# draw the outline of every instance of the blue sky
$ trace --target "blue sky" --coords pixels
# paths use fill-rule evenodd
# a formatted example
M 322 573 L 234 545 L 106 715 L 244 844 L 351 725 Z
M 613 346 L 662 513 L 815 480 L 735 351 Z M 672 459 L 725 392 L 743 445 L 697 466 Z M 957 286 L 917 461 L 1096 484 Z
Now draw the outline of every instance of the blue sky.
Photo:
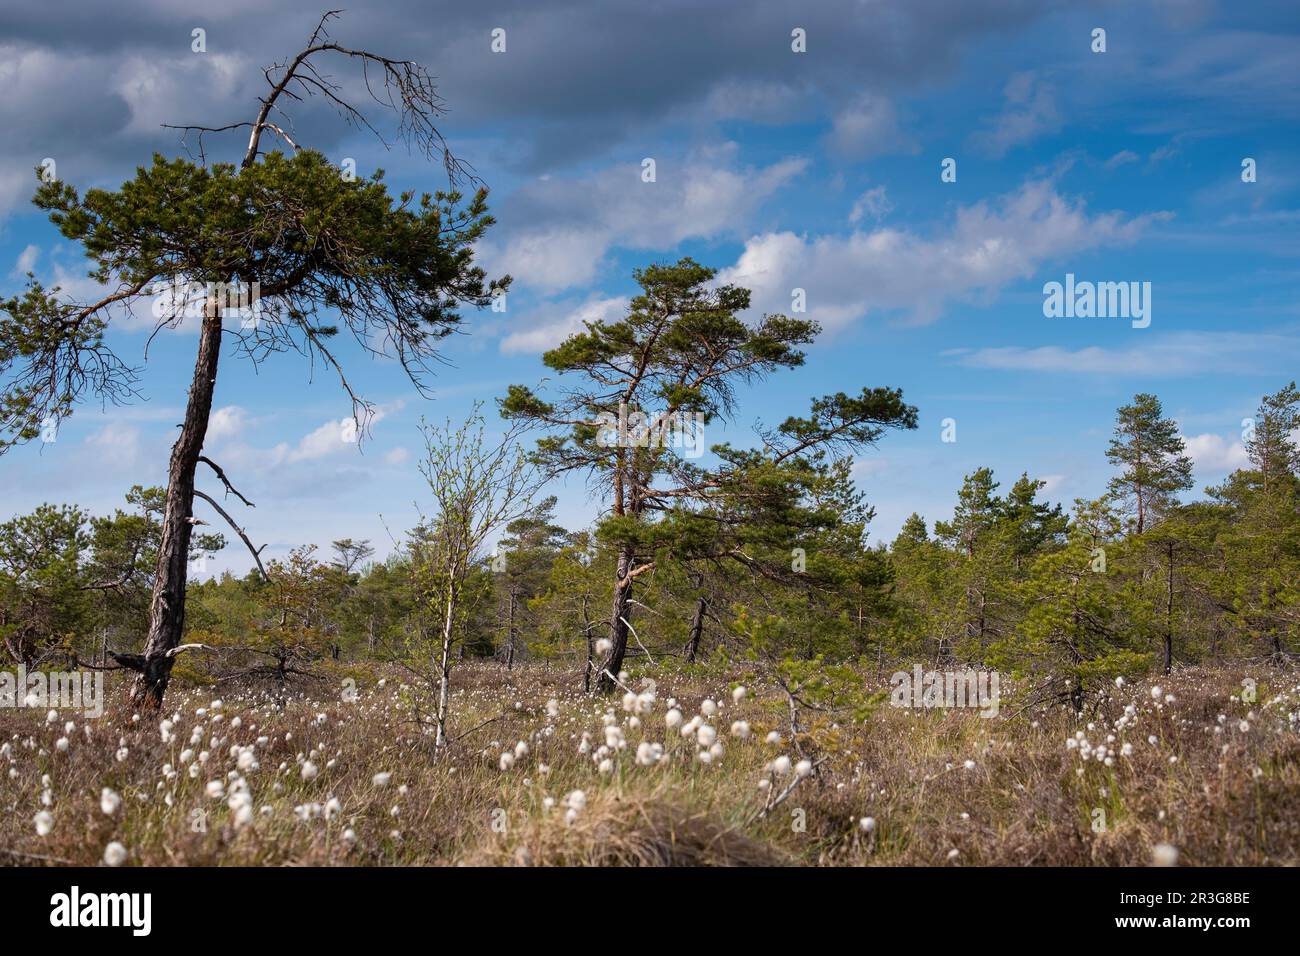
M 380 412 L 361 447 L 340 439 L 349 405 L 332 374 L 285 354 L 255 368 L 226 353 L 207 449 L 258 508 L 237 513 L 273 557 L 300 543 L 367 537 L 385 552 L 427 501 L 417 469 L 420 419 L 462 418 L 477 400 L 490 404 L 513 382 L 535 385 L 546 373 L 538 356 L 586 318 L 619 314 L 636 266 L 689 254 L 754 290 L 755 312 L 790 312 L 792 289 L 805 289 L 808 315 L 826 328 L 804 367 L 742 394 L 736 421 L 711 426 L 707 439 L 748 442 L 754 423 L 802 413 L 813 395 L 891 384 L 921 411 L 918 431 L 892 434 L 858 460 L 855 476 L 877 511 L 872 538 L 889 540 L 912 510 L 932 521 L 948 515 L 963 475 L 987 464 L 1007 486 L 1023 471 L 1048 482 L 1047 497 L 1064 503 L 1102 493 L 1109 471 L 1104 455 L 1116 408 L 1138 391 L 1154 391 L 1179 423 L 1195 460 L 1198 490 L 1245 462 L 1239 432 L 1261 397 L 1297 376 L 1300 360 L 1300 133 L 1300 13 L 1293 5 L 1193 3 L 914 3 L 740 4 L 501 4 L 435 13 L 403 2 L 353 9 L 332 31 L 339 41 L 423 60 L 452 108 L 441 128 L 488 184 L 497 221 L 479 252 L 490 273 L 516 276 L 505 314 L 471 311 L 425 401 L 393 364 L 342 348 L 352 381 Z M 216 19 L 199 4 L 128 3 L 111 24 L 13 11 L 0 15 L 0 73 L 10 94 L 0 112 L 9 140 L 0 153 L 0 276 L 9 295 L 27 269 L 89 297 L 83 262 L 29 206 L 31 168 L 49 155 L 77 186 L 116 185 L 153 150 L 182 150 L 159 122 L 227 122 L 252 114 L 264 65 L 297 50 L 320 11 L 293 2 L 266 24 L 259 6 L 238 1 Z M 116 507 L 131 483 L 161 483 L 191 374 L 196 338 L 185 326 L 154 339 L 140 387 L 147 400 L 122 408 L 85 403 L 51 443 L 22 446 L 0 458 L 0 519 L 48 500 L 76 502 L 96 512 Z M 382 165 L 394 186 L 437 188 L 442 173 L 399 149 L 387 152 L 310 103 L 299 116 L 301 135 L 338 161 L 351 156 L 362 173 Z M 1045 318 L 1042 286 L 1070 274 L 1083 281 L 1151 283 L 1151 325 L 1134 329 L 1127 318 Z M 141 365 L 151 323 L 122 316 L 110 341 L 122 357 Z M 599 507 L 576 480 L 557 488 L 566 524 L 583 526 Z M 249 559 L 233 544 L 210 566 L 243 571 Z M 206 29 L 206 53 L 191 52 L 191 28 Z M 807 53 L 791 51 L 792 29 L 807 30 Z M 506 29 L 506 52 L 490 51 L 493 28 Z M 943 159 L 956 159 L 957 182 L 941 182 Z M 1093 29 L 1106 29 L 1106 52 L 1091 52 Z M 943 419 L 956 420 L 956 442 L 941 441 Z M 1255 160 L 1256 182 L 1242 182 L 1242 159 Z M 656 181 L 642 182 L 643 159 L 655 159 Z

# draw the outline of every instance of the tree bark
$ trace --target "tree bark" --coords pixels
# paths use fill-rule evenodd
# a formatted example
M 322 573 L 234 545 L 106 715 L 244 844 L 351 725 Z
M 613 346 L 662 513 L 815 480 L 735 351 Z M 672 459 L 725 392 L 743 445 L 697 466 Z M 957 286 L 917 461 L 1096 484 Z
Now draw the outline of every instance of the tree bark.
M 1174 571 L 1174 545 L 1172 541 L 1168 545 L 1167 590 L 1166 629 L 1164 644 L 1164 672 L 1167 674 L 1171 673 L 1172 665 L 1173 625 Z
M 633 556 L 629 548 L 620 551 L 617 564 L 617 574 L 612 603 L 611 623 L 611 649 L 600 669 L 595 690 L 601 693 L 612 693 L 617 685 L 615 679 L 621 669 L 626 652 L 629 632 L 627 621 L 630 609 L 633 581 L 631 575 Z
M 512 669 L 515 653 L 515 641 L 516 637 L 515 626 L 515 615 L 517 599 L 517 595 L 512 585 L 509 595 L 509 602 L 507 632 L 507 658 L 506 665 L 508 670 Z
M 205 306 L 193 379 L 180 435 L 173 448 L 170 460 L 167 491 L 155 579 L 150 602 L 150 627 L 144 650 L 142 668 L 136 680 L 131 699 L 133 706 L 155 709 L 161 706 L 174 661 L 171 651 L 180 643 L 184 627 L 189 551 L 193 527 L 191 523 L 196 468 L 201 454 L 210 416 L 221 345 L 222 319 L 220 302 L 211 297 Z
M 594 641 L 592 635 L 592 623 L 589 619 L 588 612 L 588 599 L 586 593 L 582 597 L 582 614 L 584 626 L 584 633 L 586 648 L 586 656 L 584 666 L 583 688 L 584 692 L 591 692 L 591 679 L 594 668 Z
M 704 617 L 707 606 L 706 597 L 699 596 L 690 628 L 686 659 L 687 663 L 695 662 L 701 641 Z

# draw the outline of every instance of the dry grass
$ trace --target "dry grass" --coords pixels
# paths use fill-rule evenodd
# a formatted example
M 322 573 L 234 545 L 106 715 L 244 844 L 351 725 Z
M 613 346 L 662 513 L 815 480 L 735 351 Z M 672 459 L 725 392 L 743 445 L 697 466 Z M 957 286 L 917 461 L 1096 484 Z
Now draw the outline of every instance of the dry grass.
M 362 684 L 359 700 L 296 698 L 280 709 L 264 693 L 228 693 L 214 712 L 212 690 L 174 688 L 167 700 L 172 738 L 164 742 L 157 715 L 139 719 L 116 703 L 99 719 L 0 709 L 0 862 L 97 864 L 110 840 L 126 845 L 131 865 L 869 865 L 1147 865 L 1158 842 L 1178 847 L 1180 865 L 1279 865 L 1300 863 L 1300 691 L 1293 674 L 1268 670 L 1186 670 L 1162 682 L 1161 700 L 1152 700 L 1149 684 L 1117 690 L 1082 719 L 1061 708 L 1018 714 L 1004 687 L 1003 717 L 982 720 L 975 711 L 909 711 L 884 706 L 863 723 L 839 726 L 824 721 L 799 742 L 819 767 L 767 816 L 758 818 L 769 761 L 794 749 L 764 742 L 771 729 L 786 734 L 784 703 L 750 676 L 748 697 L 735 704 L 729 694 L 741 676 L 656 674 L 659 697 L 638 728 L 617 700 L 591 699 L 575 691 L 571 677 L 533 667 L 513 670 L 478 663 L 460 669 L 454 698 L 455 732 L 465 733 L 449 755 L 437 755 L 413 718 L 415 697 L 396 675 Z M 699 761 L 697 743 L 664 726 L 670 696 L 690 720 L 707 696 L 721 707 L 710 720 L 726 752 L 711 765 Z M 601 773 L 602 723 L 610 711 L 627 741 Z M 1111 765 L 1065 744 L 1078 733 L 1113 752 Z M 637 765 L 636 750 L 642 740 L 663 743 L 665 755 L 655 766 Z M 1257 701 L 1231 699 L 1246 675 L 1258 681 Z M 504 771 L 499 758 L 522 740 L 529 751 Z M 123 797 L 114 814 L 100 808 L 105 786 Z M 33 818 L 44 809 L 54 819 L 51 832 L 39 836 Z M 736 719 L 753 726 L 748 740 L 727 733 Z M 240 823 L 236 814 L 244 791 L 252 818 Z M 590 753 L 579 753 L 583 732 L 591 735 Z M 211 780 L 222 782 L 219 797 L 206 792 Z M 794 778 L 777 778 L 774 793 Z M 110 700 L 123 699 L 110 681 Z

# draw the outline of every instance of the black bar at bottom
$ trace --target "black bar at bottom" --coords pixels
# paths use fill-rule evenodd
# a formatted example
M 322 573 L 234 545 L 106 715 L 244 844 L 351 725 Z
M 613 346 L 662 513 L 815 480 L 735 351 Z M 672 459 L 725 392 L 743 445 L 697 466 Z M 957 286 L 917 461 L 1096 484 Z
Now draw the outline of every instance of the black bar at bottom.
M 10 943 L 29 937 L 115 938 L 127 946 L 188 943 L 224 937 L 307 944 L 369 943 L 441 927 L 442 932 L 484 932 L 495 941 L 515 935 L 536 942 L 538 933 L 566 932 L 600 914 L 617 934 L 640 935 L 639 925 L 658 924 L 683 908 L 707 915 L 707 922 L 736 938 L 865 919 L 905 925 L 911 919 L 938 931 L 945 919 L 1013 928 L 1018 922 L 1054 924 L 1071 939 L 1195 933 L 1227 940 L 1240 933 L 1289 926 L 1294 916 L 1294 872 L 1282 869 L 932 869 L 676 870 L 382 869 L 46 869 L 0 869 L 0 883 Z

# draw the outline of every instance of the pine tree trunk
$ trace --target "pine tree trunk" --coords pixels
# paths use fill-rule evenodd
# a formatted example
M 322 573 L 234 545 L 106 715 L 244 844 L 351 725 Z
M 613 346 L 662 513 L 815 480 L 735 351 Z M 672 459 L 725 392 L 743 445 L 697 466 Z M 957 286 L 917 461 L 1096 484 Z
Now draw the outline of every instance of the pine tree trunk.
M 704 616 L 707 605 L 706 599 L 702 596 L 698 599 L 690 629 L 690 634 L 686 658 L 687 662 L 695 662 L 701 640 Z
M 620 671 L 625 657 L 629 632 L 627 618 L 629 613 L 633 582 L 630 575 L 633 556 L 629 549 L 620 550 L 617 565 L 617 575 L 612 604 L 611 621 L 611 633 L 612 647 L 600 670 L 596 690 L 601 693 L 612 693 L 616 686 L 615 678 Z
M 150 627 L 143 654 L 143 667 L 136 680 L 131 699 L 133 706 L 155 709 L 161 706 L 174 661 L 170 653 L 180 643 L 185 621 L 185 598 L 190 544 L 193 528 L 191 522 L 196 470 L 209 422 L 221 345 L 222 321 L 220 306 L 216 299 L 209 299 L 205 306 L 194 373 L 183 424 L 170 458 L 167 493 L 162 525 L 155 580 L 150 603 Z
M 506 665 L 508 670 L 512 669 L 515 653 L 515 615 L 517 599 L 516 593 L 512 587 L 509 596 L 509 603 L 507 633 L 507 658 Z
M 584 666 L 583 688 L 584 692 L 591 692 L 591 679 L 594 668 L 594 641 L 592 635 L 592 623 L 589 619 L 588 612 L 588 598 L 585 593 L 582 598 L 582 615 L 586 648 L 586 656 Z
M 1174 546 L 1171 541 L 1168 546 L 1167 608 L 1166 613 L 1166 631 L 1164 645 L 1164 672 L 1167 674 L 1171 673 L 1172 667 L 1173 621 L 1173 605 L 1174 589 L 1173 580 Z

